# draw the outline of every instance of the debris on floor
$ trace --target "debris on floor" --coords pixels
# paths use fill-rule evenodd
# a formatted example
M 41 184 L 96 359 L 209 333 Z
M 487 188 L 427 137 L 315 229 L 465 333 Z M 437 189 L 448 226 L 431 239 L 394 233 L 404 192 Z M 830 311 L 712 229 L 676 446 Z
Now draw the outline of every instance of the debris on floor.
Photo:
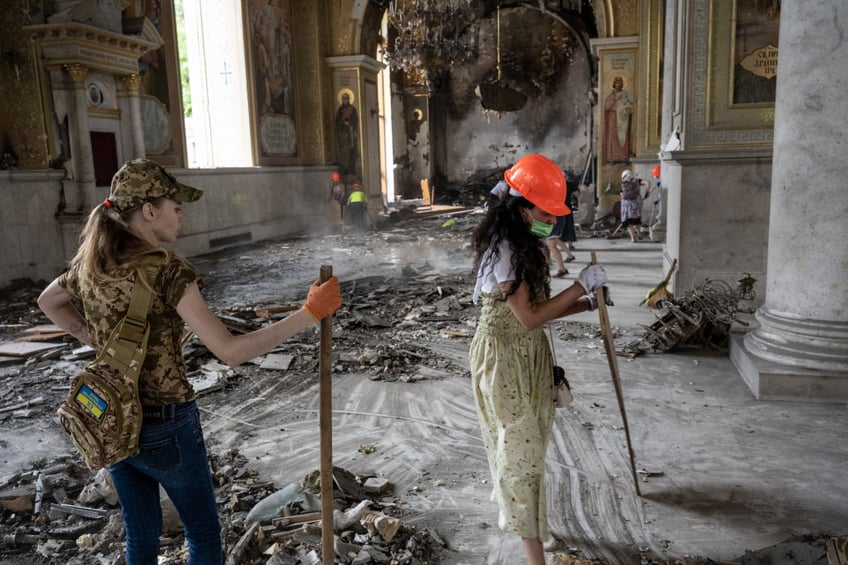
M 446 275 L 433 265 L 434 257 L 404 260 L 396 278 L 368 275 L 346 279 L 341 283 L 345 303 L 334 318 L 334 373 L 361 372 L 372 379 L 413 384 L 418 380 L 443 378 L 446 371 L 464 376 L 467 367 L 433 353 L 433 342 L 470 338 L 468 322 L 473 319 L 468 274 Z M 76 564 L 121 562 L 123 527 L 115 492 L 103 484 L 105 471 L 93 476 L 66 444 L 67 453 L 0 479 L 0 561 Z M 11 431 L 37 421 L 54 422 L 56 408 L 67 394 L 70 379 L 95 353 L 52 325 L 39 310 L 35 301 L 46 282 L 19 281 L 3 291 L 0 301 L 0 399 L 0 423 Z M 268 515 L 250 521 L 262 501 L 272 504 L 288 486 L 264 483 L 236 453 L 217 454 L 208 446 L 217 489 L 226 549 L 233 563 L 320 563 L 320 514 L 314 502 L 320 492 L 317 483 L 297 490 L 298 500 L 287 500 Z M 419 530 L 404 523 L 404 504 L 391 496 L 392 483 L 387 477 L 353 477 L 337 469 L 336 503 L 341 513 L 367 501 L 367 511 L 337 534 L 338 563 L 439 563 L 438 553 L 446 544 L 434 529 Z M 221 363 L 188 331 L 183 342 L 190 380 L 199 398 L 233 389 L 256 375 L 278 373 L 295 383 L 314 378 L 318 361 L 314 336 L 306 334 L 293 337 L 268 354 L 233 370 Z M 260 328 L 297 310 L 308 282 L 288 296 L 261 293 L 266 275 L 253 262 L 264 260 L 263 250 L 249 250 L 223 275 L 235 277 L 247 291 L 238 296 L 228 293 L 216 294 L 222 279 L 211 277 L 203 293 L 231 333 L 242 333 Z M 161 564 L 184 563 L 187 555 L 180 523 L 172 510 L 162 536 Z M 473 222 L 456 220 L 452 231 L 441 236 L 466 240 Z M 368 236 L 383 239 L 405 235 L 391 232 Z M 340 237 L 336 248 L 359 246 Z M 292 252 L 299 260 L 312 252 Z M 268 242 L 267 247 L 284 247 L 286 243 Z
M 661 310 L 656 315 L 657 321 L 649 326 L 642 326 L 645 330 L 644 339 L 652 349 L 668 352 L 683 346 L 722 349 L 726 348 L 731 328 L 735 322 L 747 326 L 747 322 L 738 319 L 740 296 L 724 280 L 707 280 L 679 298 L 668 297 L 659 301 L 657 305 Z
M 848 536 L 844 536 L 842 537 L 834 537 L 830 538 L 826 541 L 828 565 L 848 565 Z
M 21 563 L 27 555 L 40 555 L 43 563 L 67 564 L 120 563 L 124 549 L 122 517 L 108 471 L 92 473 L 72 457 L 64 457 L 6 479 L 0 485 L 0 559 L 13 559 Z M 299 481 L 280 488 L 261 480 L 236 451 L 222 456 L 210 456 L 223 531 L 227 563 L 249 565 L 304 563 L 304 555 L 321 555 L 320 485 L 317 471 Z M 443 543 L 442 539 L 403 523 L 403 504 L 386 492 L 372 498 L 364 486 L 369 477 L 358 477 L 337 466 L 333 472 L 337 563 L 434 563 Z M 159 563 L 184 563 L 188 555 L 180 522 L 165 496 L 162 503 L 165 516 Z
M 372 379 L 389 394 L 414 395 L 431 382 L 469 375 L 464 347 L 471 339 L 478 311 L 470 304 L 473 281 L 468 255 L 470 231 L 479 219 L 459 216 L 449 230 L 439 228 L 445 219 L 433 218 L 429 227 L 309 240 L 272 241 L 194 260 L 206 279 L 203 294 L 233 333 L 251 331 L 296 311 L 321 264 L 332 264 L 337 272 L 352 273 L 342 279 L 343 306 L 333 318 L 333 376 Z M 51 347 L 24 355 L 0 356 L 0 453 L 5 464 L 0 472 L 0 563 L 47 565 L 123 564 L 123 522 L 107 473 L 90 473 L 65 440 L 48 443 L 51 455 L 35 461 L 13 445 L 12 436 L 26 436 L 43 453 L 51 435 L 63 440 L 55 409 L 66 396 L 70 379 L 93 354 L 93 350 L 51 329 L 34 302 L 45 283 L 18 281 L 14 288 L 0 290 L 0 343 L 47 344 Z M 432 564 L 465 562 L 462 550 L 452 548 L 442 535 L 443 516 L 431 501 L 469 488 L 469 476 L 429 475 L 430 468 L 421 470 L 421 483 L 405 487 L 404 497 L 394 492 L 394 477 L 379 475 L 381 460 L 404 459 L 369 438 L 358 438 L 347 454 L 367 468 L 334 469 L 336 521 L 336 563 Z M 295 476 L 272 482 L 254 469 L 260 464 L 214 441 L 207 443 L 217 493 L 227 559 L 243 565 L 321 565 L 321 523 L 313 502 L 320 492 L 318 471 L 294 483 Z M 187 334 L 183 345 L 190 377 L 207 421 L 216 417 L 226 421 L 232 444 L 246 451 L 257 434 L 255 421 L 219 409 L 249 399 L 273 404 L 272 392 L 293 396 L 312 389 L 319 364 L 315 335 L 307 333 L 288 340 L 266 356 L 233 369 L 219 363 L 193 335 Z M 552 324 L 563 356 L 581 350 L 595 357 L 604 354 L 598 324 L 571 321 Z M 168 501 L 163 498 L 165 521 L 161 541 L 160 565 L 185 564 L 187 553 L 180 523 Z M 639 328 L 613 328 L 619 344 L 617 353 L 630 359 L 646 352 L 633 344 Z M 695 557 L 662 560 L 645 552 L 644 565 L 717 565 L 721 562 Z M 551 563 L 613 565 L 570 550 L 551 555 Z M 308 411 L 282 410 L 272 427 L 283 436 L 290 421 L 310 417 Z M 640 472 L 643 479 L 658 482 L 673 468 L 656 461 Z M 258 520 L 246 519 L 268 497 L 274 508 Z M 494 532 L 477 532 L 477 521 L 457 526 L 484 540 Z M 640 550 L 636 546 L 617 549 L 634 559 L 618 563 L 640 563 Z M 732 565 L 767 563 L 754 552 Z M 450 241 L 428 248 L 433 233 Z M 585 427 L 599 431 L 603 423 L 586 419 Z M 446 430 L 451 422 L 437 419 L 433 429 Z M 592 412 L 604 412 L 604 406 L 593 405 Z M 290 497 L 275 496 L 290 487 Z M 820 550 L 824 541 L 808 542 Z M 446 483 L 454 490 L 441 493 Z

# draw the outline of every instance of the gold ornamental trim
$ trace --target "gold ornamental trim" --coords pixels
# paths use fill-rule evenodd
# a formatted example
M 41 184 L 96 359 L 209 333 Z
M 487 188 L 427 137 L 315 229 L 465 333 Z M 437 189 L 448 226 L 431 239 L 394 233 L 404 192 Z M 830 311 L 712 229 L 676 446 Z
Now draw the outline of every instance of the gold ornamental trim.
M 129 74 L 121 77 L 126 86 L 127 90 L 130 92 L 139 92 L 141 83 L 141 76 L 138 74 Z
M 75 83 L 80 83 L 84 82 L 87 75 L 89 69 L 86 66 L 77 64 L 65 64 L 64 67 Z

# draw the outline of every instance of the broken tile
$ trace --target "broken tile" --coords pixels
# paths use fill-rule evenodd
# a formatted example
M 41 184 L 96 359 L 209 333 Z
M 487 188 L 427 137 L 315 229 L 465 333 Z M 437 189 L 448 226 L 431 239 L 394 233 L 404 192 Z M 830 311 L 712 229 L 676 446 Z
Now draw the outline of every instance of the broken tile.
M 260 369 L 281 370 L 287 370 L 290 366 L 295 356 L 284 354 L 276 354 L 272 353 L 265 356 L 259 364 Z

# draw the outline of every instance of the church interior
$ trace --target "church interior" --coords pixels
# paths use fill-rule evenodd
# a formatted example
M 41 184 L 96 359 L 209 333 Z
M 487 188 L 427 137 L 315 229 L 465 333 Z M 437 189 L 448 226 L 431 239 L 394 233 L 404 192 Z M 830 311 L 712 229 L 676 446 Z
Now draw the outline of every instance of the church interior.
M 371 215 L 385 218 L 405 208 L 482 205 L 505 170 L 524 154 L 541 152 L 581 185 L 578 222 L 585 229 L 616 225 L 624 169 L 646 182 L 641 235 L 661 248 L 657 279 L 675 265 L 668 288 L 681 293 L 708 279 L 751 282 L 755 311 L 750 327 L 732 338 L 728 354 L 737 378 L 756 400 L 800 402 L 839 405 L 848 402 L 848 198 L 844 170 L 848 44 L 844 39 L 848 5 L 842 0 L 320 0 L 6 0 L 0 14 L 0 226 L 0 288 L 20 279 L 51 280 L 74 254 L 85 215 L 108 195 L 111 177 L 126 160 L 154 159 L 183 181 L 206 191 L 184 224 L 176 249 L 189 258 L 279 238 L 320 236 L 342 228 L 328 206 L 335 172 L 347 189 L 360 183 Z
M 787 16 L 780 0 L 687 0 L 421 1 L 288 1 L 214 2 L 153 0 L 40 2 L 15 0 L 2 11 L 1 87 L 6 104 L 0 113 L 3 154 L 0 188 L 3 218 L 2 281 L 54 277 L 74 251 L 82 219 L 107 193 L 111 176 L 123 162 L 140 156 L 155 159 L 208 192 L 184 227 L 178 249 L 189 257 L 272 238 L 328 229 L 325 201 L 331 173 L 340 171 L 346 184 L 360 183 L 374 215 L 427 195 L 428 203 L 479 202 L 507 168 L 524 153 L 543 153 L 583 184 L 579 222 L 586 226 L 616 215 L 621 171 L 629 169 L 652 186 L 642 226 L 664 246 L 663 272 L 677 260 L 669 288 L 688 289 L 709 277 L 735 282 L 751 276 L 758 301 L 757 327 L 733 348 L 733 360 L 756 397 L 796 397 L 842 402 L 847 398 L 846 255 L 841 218 L 847 203 L 837 167 L 844 110 L 834 93 L 845 73 L 840 59 L 816 81 L 806 75 L 838 29 L 826 24 L 812 37 L 807 28 L 785 31 L 778 28 L 828 20 L 838 2 Z M 778 59 L 778 32 L 800 34 Z M 827 292 L 809 292 L 809 280 Z M 804 92 L 794 88 L 803 74 Z

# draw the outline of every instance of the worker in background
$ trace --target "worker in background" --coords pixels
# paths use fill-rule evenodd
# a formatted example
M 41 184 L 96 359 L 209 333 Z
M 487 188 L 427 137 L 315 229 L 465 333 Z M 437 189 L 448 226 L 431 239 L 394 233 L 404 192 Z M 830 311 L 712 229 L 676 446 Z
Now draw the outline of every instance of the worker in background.
M 330 191 L 329 194 L 328 202 L 335 202 L 334 206 L 338 208 L 337 212 L 334 216 L 338 219 L 339 225 L 344 226 L 344 216 L 346 201 L 347 201 L 346 186 L 342 181 L 340 173 L 334 171 L 331 175 Z
M 353 184 L 352 191 L 349 196 L 347 202 L 351 217 L 351 221 L 355 231 L 360 233 L 364 231 L 365 227 L 367 210 L 367 201 L 365 193 L 362 190 L 360 183 L 357 182 Z

